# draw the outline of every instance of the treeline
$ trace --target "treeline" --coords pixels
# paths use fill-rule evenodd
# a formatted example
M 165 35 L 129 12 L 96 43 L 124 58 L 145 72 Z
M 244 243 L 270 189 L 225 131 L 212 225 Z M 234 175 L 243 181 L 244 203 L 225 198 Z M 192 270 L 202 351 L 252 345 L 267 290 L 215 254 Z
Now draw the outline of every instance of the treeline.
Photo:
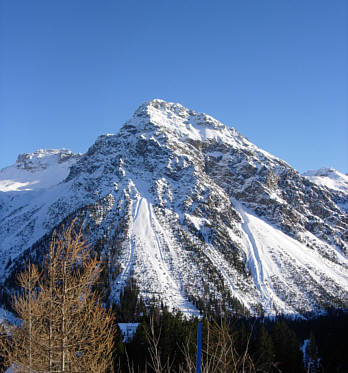
M 202 319 L 203 327 L 203 351 L 212 355 L 216 354 L 216 347 L 228 349 L 234 357 L 230 368 L 226 370 L 216 370 L 216 372 L 266 372 L 299 373 L 303 372 L 320 373 L 348 373 L 348 313 L 341 310 L 328 309 L 325 315 L 304 319 L 293 319 L 280 316 L 273 318 L 260 318 L 240 317 L 224 310 L 224 317 L 210 315 Z M 140 324 L 134 337 L 130 343 L 122 343 L 120 335 L 116 336 L 115 364 L 120 372 L 129 372 L 131 367 L 136 372 L 157 372 L 152 367 L 151 349 L 154 337 L 158 339 L 158 353 L 165 372 L 179 372 L 187 362 L 188 354 L 191 361 L 195 359 L 196 349 L 196 338 L 198 319 L 187 320 L 181 312 L 170 312 L 163 305 L 159 307 L 154 306 L 146 311 L 143 303 L 139 297 L 138 292 L 134 279 L 126 288 L 120 304 L 114 310 L 117 319 L 126 322 L 139 322 Z M 249 370 L 233 370 L 234 363 L 246 355 L 250 361 Z M 167 370 L 166 365 L 169 361 L 171 369 Z M 127 319 L 122 318 L 123 313 L 127 315 Z M 206 341 L 210 332 L 210 342 Z M 303 348 L 305 353 L 306 361 L 304 361 Z M 222 336 L 227 330 L 228 336 Z M 151 335 L 151 328 L 154 332 L 154 336 Z
M 142 300 L 135 280 L 131 278 L 123 291 L 118 305 L 108 305 L 105 287 L 108 275 L 102 262 L 89 248 L 80 231 L 75 231 L 74 220 L 70 226 L 53 235 L 48 252 L 42 266 L 27 263 L 24 271 L 17 276 L 21 289 L 14 298 L 2 295 L 9 303 L 12 311 L 20 321 L 14 325 L 1 326 L 0 355 L 3 359 L 0 371 L 4 371 L 11 365 L 14 372 L 41 373 L 114 373 L 196 373 L 197 328 L 200 321 L 202 328 L 202 373 L 241 373 L 272 372 L 293 373 L 339 373 L 348 372 L 348 314 L 341 310 L 327 310 L 327 314 L 315 318 L 301 319 L 252 317 L 240 314 L 243 310 L 236 303 L 236 310 L 227 309 L 217 303 L 205 302 L 202 315 L 196 319 L 188 319 L 180 312 L 171 312 L 155 299 L 146 306 Z M 125 343 L 118 325 L 122 322 L 139 324 L 134 337 Z

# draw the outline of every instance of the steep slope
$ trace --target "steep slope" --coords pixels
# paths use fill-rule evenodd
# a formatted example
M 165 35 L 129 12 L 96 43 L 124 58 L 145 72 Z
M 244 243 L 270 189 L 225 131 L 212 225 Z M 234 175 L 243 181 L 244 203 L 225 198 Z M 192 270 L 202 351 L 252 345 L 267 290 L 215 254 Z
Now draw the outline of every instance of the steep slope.
M 7 200 L 0 205 L 0 217 L 3 222 L 0 228 L 0 271 L 7 287 L 11 285 L 11 274 L 28 255 L 37 260 L 43 255 L 48 236 L 53 228 L 77 216 L 94 246 L 108 265 L 108 279 L 111 300 L 117 300 L 128 278 L 134 275 L 145 300 L 159 299 L 171 307 L 193 314 L 206 303 L 215 304 L 221 301 L 233 309 L 272 314 L 277 312 L 292 313 L 317 311 L 329 305 L 347 306 L 348 296 L 347 241 L 348 215 L 339 203 L 337 194 L 330 190 L 316 185 L 279 159 L 256 147 L 234 129 L 230 129 L 209 116 L 186 109 L 181 105 L 154 100 L 141 106 L 116 135 L 101 135 L 92 147 L 71 166 L 68 177 L 61 183 L 36 193 L 25 192 L 25 199 L 10 191 L 5 193 Z

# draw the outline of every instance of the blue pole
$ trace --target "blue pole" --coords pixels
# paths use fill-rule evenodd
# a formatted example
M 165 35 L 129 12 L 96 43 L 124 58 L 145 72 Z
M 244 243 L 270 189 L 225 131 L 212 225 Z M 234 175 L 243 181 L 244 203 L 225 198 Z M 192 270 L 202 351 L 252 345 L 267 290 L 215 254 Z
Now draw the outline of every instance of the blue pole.
M 202 348 L 202 322 L 198 322 L 197 339 L 197 352 L 196 369 L 196 373 L 201 373 L 201 366 Z

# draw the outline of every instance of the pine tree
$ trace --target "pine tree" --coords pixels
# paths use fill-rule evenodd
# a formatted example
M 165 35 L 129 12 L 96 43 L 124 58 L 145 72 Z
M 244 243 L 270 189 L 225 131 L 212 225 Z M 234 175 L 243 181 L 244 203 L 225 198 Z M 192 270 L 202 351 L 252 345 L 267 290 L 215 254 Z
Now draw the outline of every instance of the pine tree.
M 256 363 L 259 369 L 269 372 L 274 364 L 275 355 L 274 350 L 273 342 L 264 324 L 261 324 L 256 341 Z
M 276 361 L 280 363 L 279 367 L 282 373 L 300 373 L 304 372 L 304 369 L 301 352 L 299 348 L 299 343 L 296 336 L 295 332 L 287 325 L 285 321 L 277 321 L 273 329 L 272 335 L 272 339 L 274 344 L 275 349 Z
M 82 235 L 81 231 L 74 231 L 74 221 L 67 229 L 63 227 L 62 234 L 53 233 L 49 249 L 42 272 L 38 272 L 37 266 L 29 265 L 26 271 L 19 276 L 19 281 L 23 291 L 14 300 L 14 308 L 23 322 L 11 330 L 11 337 L 1 342 L 6 352 L 5 356 L 13 367 L 14 371 L 31 373 L 42 372 L 55 372 L 59 373 L 88 372 L 103 373 L 112 368 L 112 357 L 114 326 L 111 311 L 104 308 L 93 288 L 97 282 L 101 269 L 100 263 L 96 257 L 92 257 L 92 253 Z

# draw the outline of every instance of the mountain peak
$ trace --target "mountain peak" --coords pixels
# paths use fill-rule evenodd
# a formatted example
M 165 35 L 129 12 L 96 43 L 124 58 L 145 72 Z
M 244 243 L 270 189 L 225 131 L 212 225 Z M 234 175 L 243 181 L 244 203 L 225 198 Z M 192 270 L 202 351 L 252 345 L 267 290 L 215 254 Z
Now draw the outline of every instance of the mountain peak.
M 241 142 L 249 142 L 233 128 L 225 125 L 209 115 L 186 108 L 179 103 L 168 102 L 160 99 L 154 99 L 141 105 L 135 112 L 132 118 L 122 127 L 133 132 L 151 132 L 154 134 L 160 134 L 170 139 L 177 138 L 178 140 L 209 141 L 211 140 L 219 142 L 235 143 L 237 139 Z
M 174 112 L 187 111 L 187 109 L 179 103 L 168 102 L 164 100 L 156 98 L 152 100 L 144 102 L 136 111 L 135 114 L 138 115 L 145 114 L 143 113 L 149 114 L 155 110 L 162 111 L 170 111 Z
M 183 122 L 186 124 L 193 121 L 205 126 L 215 129 L 221 129 L 227 127 L 212 117 L 204 113 L 199 113 L 185 107 L 179 103 L 168 102 L 160 99 L 154 99 L 141 105 L 136 111 L 134 117 L 146 117 L 151 119 L 155 125 L 158 124 L 160 125 L 165 123 L 175 125 L 179 122 Z

